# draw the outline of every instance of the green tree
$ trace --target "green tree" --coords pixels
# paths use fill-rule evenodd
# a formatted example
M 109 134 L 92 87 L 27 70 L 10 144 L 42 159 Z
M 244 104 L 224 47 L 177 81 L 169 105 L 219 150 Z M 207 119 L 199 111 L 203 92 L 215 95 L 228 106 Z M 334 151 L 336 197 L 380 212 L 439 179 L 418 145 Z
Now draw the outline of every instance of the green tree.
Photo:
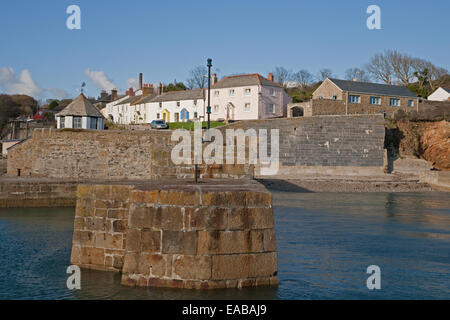
M 49 109 L 51 110 L 57 107 L 58 105 L 59 107 L 59 104 L 57 100 L 53 100 L 48 106 Z
M 185 90 L 187 89 L 185 85 L 181 82 L 177 82 L 176 79 L 173 83 L 169 83 L 169 84 L 164 86 L 164 92 L 176 91 L 180 91 Z

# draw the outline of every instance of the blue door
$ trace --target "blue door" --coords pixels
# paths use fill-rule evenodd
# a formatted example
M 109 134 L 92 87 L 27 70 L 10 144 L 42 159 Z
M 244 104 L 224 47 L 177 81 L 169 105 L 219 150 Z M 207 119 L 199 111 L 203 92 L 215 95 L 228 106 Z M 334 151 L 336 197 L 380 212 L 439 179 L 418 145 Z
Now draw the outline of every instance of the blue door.
M 189 113 L 186 109 L 182 109 L 180 113 L 181 119 L 181 121 L 185 122 L 186 121 L 189 119 Z

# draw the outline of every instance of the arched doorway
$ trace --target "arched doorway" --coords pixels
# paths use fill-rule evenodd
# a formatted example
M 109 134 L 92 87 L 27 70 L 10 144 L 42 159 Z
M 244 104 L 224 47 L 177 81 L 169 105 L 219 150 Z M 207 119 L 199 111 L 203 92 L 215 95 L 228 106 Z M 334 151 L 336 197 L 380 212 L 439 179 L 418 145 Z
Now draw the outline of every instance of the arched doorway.
M 231 102 L 227 104 L 226 109 L 226 119 L 229 120 L 234 120 L 234 114 L 235 108 L 234 106 Z
M 303 117 L 304 115 L 304 109 L 301 107 L 295 106 L 291 108 L 291 117 Z
M 180 113 L 182 123 L 183 122 L 187 122 L 185 121 L 189 120 L 189 112 L 184 108 L 183 108 Z
M 170 112 L 165 109 L 161 112 L 162 121 L 163 119 L 166 123 L 169 122 L 170 122 Z

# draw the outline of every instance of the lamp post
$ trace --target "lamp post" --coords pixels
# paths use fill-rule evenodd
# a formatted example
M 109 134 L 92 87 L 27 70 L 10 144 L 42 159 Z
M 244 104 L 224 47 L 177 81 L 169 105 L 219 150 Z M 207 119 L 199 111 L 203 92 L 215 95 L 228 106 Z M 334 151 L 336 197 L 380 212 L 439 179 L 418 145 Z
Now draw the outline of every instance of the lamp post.
M 211 79 L 211 75 L 212 59 L 208 58 L 210 59 L 207 59 L 208 75 L 208 95 L 207 114 L 207 128 L 209 131 L 210 127 L 210 116 L 211 112 L 210 99 L 210 95 Z

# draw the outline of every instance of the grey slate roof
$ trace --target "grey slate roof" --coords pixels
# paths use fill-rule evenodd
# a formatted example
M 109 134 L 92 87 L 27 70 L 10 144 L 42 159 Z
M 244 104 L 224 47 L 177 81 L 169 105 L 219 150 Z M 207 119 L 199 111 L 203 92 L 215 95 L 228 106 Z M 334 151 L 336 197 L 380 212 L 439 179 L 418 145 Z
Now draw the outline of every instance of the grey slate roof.
M 192 100 L 198 100 L 203 99 L 204 95 L 203 94 L 203 90 L 201 89 L 195 89 L 193 90 L 188 90 L 176 91 L 166 92 L 160 95 L 155 97 L 149 101 L 147 102 L 158 102 L 171 101 Z
M 117 104 L 118 105 L 131 104 L 142 98 L 142 96 L 129 96 L 129 97 Z
M 442 88 L 449 93 L 450 93 L 450 88 Z
M 60 112 L 55 115 L 58 116 L 85 116 L 103 118 L 103 116 L 99 110 L 81 93 L 76 99 L 72 101 L 69 105 Z
M 278 87 L 282 87 L 282 86 L 258 74 L 245 74 L 243 75 L 239 75 L 229 76 L 219 81 L 215 84 L 210 87 L 213 89 L 247 86 L 260 85 Z
M 338 87 L 344 91 L 349 92 L 380 95 L 406 97 L 417 98 L 417 95 L 411 92 L 408 88 L 401 86 L 382 84 L 375 83 L 361 82 L 356 81 L 335 79 L 329 78 L 329 80 L 336 84 Z

